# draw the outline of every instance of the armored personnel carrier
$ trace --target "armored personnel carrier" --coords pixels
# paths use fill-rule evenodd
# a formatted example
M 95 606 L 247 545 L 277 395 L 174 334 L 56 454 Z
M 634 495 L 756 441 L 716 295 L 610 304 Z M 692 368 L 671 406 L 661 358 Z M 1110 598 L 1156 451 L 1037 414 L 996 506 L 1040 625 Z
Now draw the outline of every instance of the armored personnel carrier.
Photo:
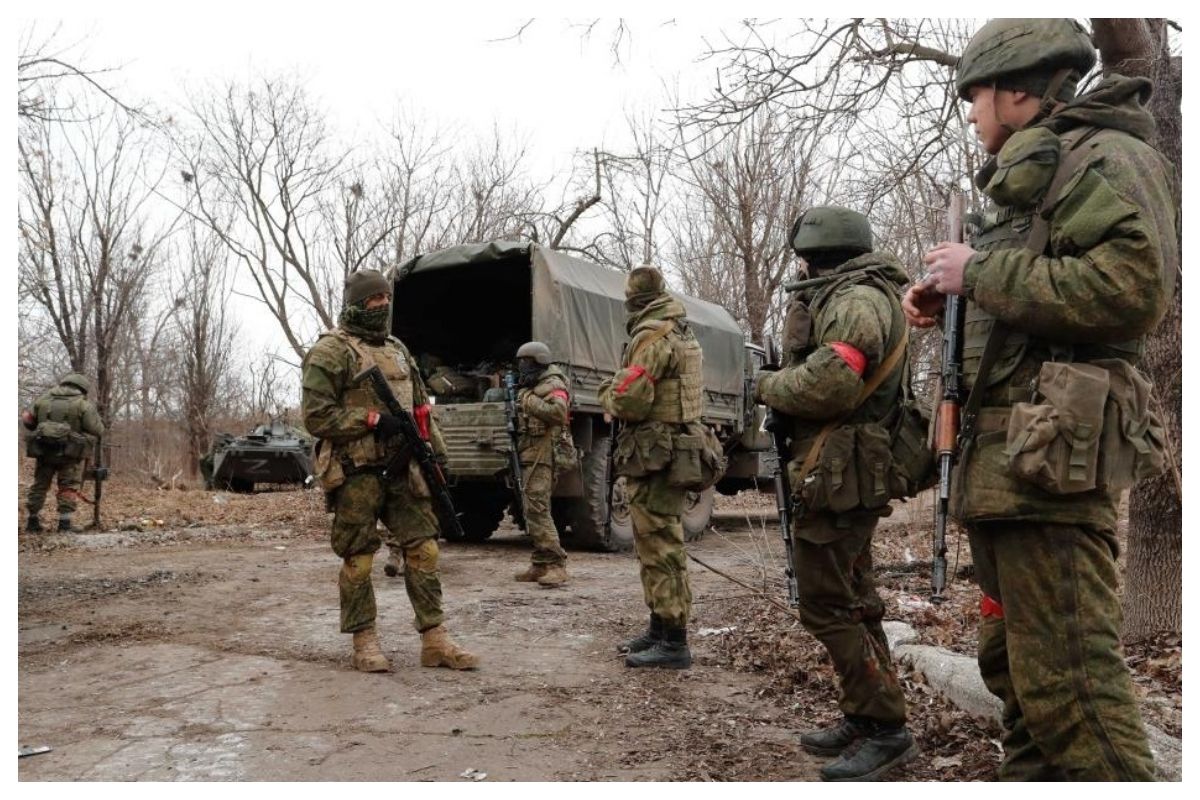
M 313 442 L 309 436 L 277 419 L 267 424 L 259 425 L 243 437 L 221 432 L 215 437 L 211 449 L 201 460 L 200 466 L 207 489 L 227 489 L 237 492 L 252 492 L 256 484 L 307 484 L 311 478 Z

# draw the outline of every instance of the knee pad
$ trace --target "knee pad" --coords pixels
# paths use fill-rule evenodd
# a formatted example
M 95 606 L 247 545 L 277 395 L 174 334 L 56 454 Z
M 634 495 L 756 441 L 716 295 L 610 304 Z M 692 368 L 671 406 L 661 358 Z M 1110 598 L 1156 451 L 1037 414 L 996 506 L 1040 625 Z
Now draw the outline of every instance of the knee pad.
M 413 569 L 425 572 L 436 572 L 438 565 L 438 555 L 439 551 L 436 539 L 428 538 L 404 547 L 405 564 Z
M 370 580 L 373 558 L 373 554 L 369 553 L 349 557 L 344 559 L 343 567 L 343 571 L 348 581 L 355 584 L 364 582 Z

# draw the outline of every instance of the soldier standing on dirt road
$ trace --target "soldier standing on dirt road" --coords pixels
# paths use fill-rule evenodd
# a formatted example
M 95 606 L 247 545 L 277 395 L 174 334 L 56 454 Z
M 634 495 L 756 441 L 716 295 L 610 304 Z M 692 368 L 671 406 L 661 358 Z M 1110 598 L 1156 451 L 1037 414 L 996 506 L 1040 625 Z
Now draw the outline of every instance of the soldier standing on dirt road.
M 46 499 L 51 482 L 57 475 L 58 532 L 73 532 L 72 515 L 77 507 L 82 461 L 94 437 L 103 437 L 104 427 L 95 405 L 87 397 L 91 387 L 88 378 L 78 373 L 70 373 L 36 400 L 32 409 L 24 411 L 21 418 L 25 428 L 32 432 L 27 437 L 27 455 L 36 459 L 35 477 L 27 495 L 27 522 L 24 531 L 33 533 L 42 532 L 39 513 Z
M 687 322 L 685 307 L 668 292 L 660 270 L 645 264 L 632 270 L 626 281 L 627 330 L 631 338 L 623 356 L 621 369 L 600 387 L 600 401 L 606 413 L 626 423 L 618 437 L 613 461 L 615 474 L 625 477 L 625 489 L 631 516 L 645 599 L 651 613 L 648 632 L 622 645 L 628 667 L 689 668 L 692 662 L 686 632 L 691 601 L 681 516 L 687 490 L 668 484 L 668 468 L 674 456 L 675 437 L 687 423 L 700 420 L 702 396 L 702 350 Z
M 306 429 L 318 439 L 314 467 L 334 514 L 331 537 L 332 549 L 344 560 L 339 577 L 341 632 L 353 634 L 353 667 L 365 672 L 385 672 L 391 668 L 376 639 L 376 601 L 371 580 L 372 559 L 382 543 L 375 522 L 382 521 L 389 537 L 404 551 L 404 581 L 422 639 L 421 666 L 474 669 L 479 659 L 451 641 L 443 625 L 442 590 L 438 569 L 438 522 L 431 505 L 429 489 L 411 456 L 402 475 L 381 475 L 384 468 L 403 447 L 398 419 L 387 413 L 368 382 L 356 383 L 353 378 L 365 369 L 378 365 L 400 404 L 413 409 L 413 417 L 438 454 L 445 451 L 428 405 L 428 396 L 413 359 L 399 339 L 388 335 L 391 285 L 377 270 L 363 270 L 347 276 L 343 307 L 337 329 L 323 334 L 305 357 L 302 367 L 302 410 Z
M 1151 145 L 1155 123 L 1145 107 L 1151 82 L 1110 74 L 1085 95 L 1075 97 L 1076 84 L 1096 63 L 1093 43 L 1078 23 L 1068 19 L 997 19 L 977 31 L 960 59 L 955 85 L 984 148 L 992 156 L 975 179 L 992 204 L 972 245 L 941 243 L 924 256 L 931 276 L 905 294 L 904 310 L 913 326 L 933 327 L 948 293 L 967 297 L 963 377 L 971 393 L 965 405 L 963 451 L 953 482 L 953 511 L 966 526 L 982 596 L 978 662 L 988 689 L 1004 702 L 1004 756 L 999 777 L 1011 780 L 1153 780 L 1154 766 L 1120 645 L 1121 610 L 1117 590 L 1117 508 L 1122 489 L 1155 471 L 1162 433 L 1148 411 L 1150 384 L 1135 369 L 1147 335 L 1162 317 L 1180 265 L 1173 169 Z
M 527 531 L 534 541 L 530 567 L 514 576 L 518 582 L 535 582 L 546 588 L 562 586 L 569 579 L 565 567 L 567 555 L 560 543 L 559 535 L 550 512 L 551 495 L 557 471 L 555 443 L 569 421 L 570 398 L 567 377 L 552 361 L 549 346 L 533 340 L 521 346 L 516 353 L 520 389 L 518 393 L 519 453 L 524 488 L 523 509 Z
M 875 780 L 918 755 L 918 749 L 906 725 L 906 704 L 882 626 L 884 605 L 876 590 L 872 562 L 872 538 L 880 516 L 890 512 L 888 421 L 898 408 L 907 360 L 907 326 L 899 305 L 900 290 L 910 279 L 893 255 L 875 251 L 869 219 L 850 209 L 829 206 L 812 208 L 799 217 L 792 228 L 791 245 L 807 266 L 807 277 L 829 280 L 796 294 L 789 303 L 784 326 L 784 367 L 756 373 L 754 399 L 783 414 L 790 427 L 792 491 L 799 497 L 801 512 L 794 515 L 795 571 L 799 593 L 799 614 L 804 625 L 827 649 L 840 679 L 843 720 L 833 727 L 800 735 L 801 746 L 811 753 L 840 757 L 820 770 L 823 780 Z

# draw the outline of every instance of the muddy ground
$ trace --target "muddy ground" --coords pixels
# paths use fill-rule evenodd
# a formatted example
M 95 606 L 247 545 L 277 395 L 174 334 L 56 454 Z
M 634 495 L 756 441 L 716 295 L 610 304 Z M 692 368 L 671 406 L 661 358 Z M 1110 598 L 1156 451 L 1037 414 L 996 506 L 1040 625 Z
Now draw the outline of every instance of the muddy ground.
M 115 482 L 107 488 L 102 533 L 19 537 L 19 744 L 54 748 L 50 753 L 19 760 L 20 780 L 814 780 L 823 761 L 798 749 L 797 732 L 836 719 L 836 683 L 827 659 L 797 623 L 756 596 L 759 589 L 782 598 L 780 530 L 769 521 L 768 498 L 751 494 L 720 501 L 720 516 L 703 540 L 688 546 L 695 557 L 755 587 L 749 590 L 692 563 L 694 668 L 683 672 L 628 671 L 613 647 L 644 626 L 646 617 L 633 555 L 571 552 L 569 586 L 551 591 L 510 580 L 528 558 L 529 541 L 508 525 L 484 545 L 444 545 L 441 563 L 449 628 L 459 641 L 483 657 L 483 669 L 466 674 L 417 666 L 419 644 L 402 582 L 382 576 L 382 557 L 375 565 L 381 636 L 393 673 L 368 676 L 349 669 L 349 638 L 337 631 L 336 559 L 327 546 L 327 519 L 317 492 L 271 491 L 248 495 L 198 491 L 161 491 Z M 935 611 L 924 599 L 928 587 L 925 506 L 914 502 L 883 523 L 875 549 L 889 615 L 916 625 L 923 641 L 970 652 L 977 617 L 965 540 L 949 603 Z M 951 707 L 930 692 L 919 673 L 901 671 L 924 756 L 893 775 L 896 780 L 992 779 L 999 757 L 998 730 Z M 1181 732 L 1180 641 L 1168 640 L 1129 650 L 1147 718 L 1177 736 Z

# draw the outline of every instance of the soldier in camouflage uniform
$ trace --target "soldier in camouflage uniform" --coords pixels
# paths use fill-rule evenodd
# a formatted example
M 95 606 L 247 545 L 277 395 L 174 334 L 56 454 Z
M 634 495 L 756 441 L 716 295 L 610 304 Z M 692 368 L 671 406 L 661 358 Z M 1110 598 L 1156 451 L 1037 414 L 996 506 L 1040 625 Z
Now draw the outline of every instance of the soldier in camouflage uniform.
M 889 513 L 889 430 L 899 404 L 907 359 L 907 328 L 900 306 L 900 290 L 909 279 L 893 255 L 874 251 L 870 223 L 864 215 L 839 207 L 816 207 L 799 216 L 792 230 L 792 246 L 817 282 L 791 298 L 785 320 L 784 367 L 777 371 L 759 371 L 755 383 L 756 400 L 783 414 L 790 431 L 792 461 L 788 466 L 798 511 L 794 518 L 795 570 L 800 598 L 799 612 L 805 627 L 827 648 L 841 682 L 840 707 L 844 717 L 838 725 L 802 735 L 799 742 L 808 752 L 841 757 L 821 770 L 824 780 L 874 780 L 919 752 L 906 724 L 906 705 L 882 627 L 884 604 L 876 591 L 872 565 L 872 539 L 879 517 Z M 864 744 L 853 752 L 848 748 L 860 740 Z
M 524 343 L 516 352 L 520 389 L 518 393 L 519 451 L 524 486 L 523 507 L 527 532 L 532 537 L 534 547 L 529 568 L 517 574 L 514 579 L 521 582 L 536 582 L 541 586 L 550 588 L 563 585 L 569 579 L 564 565 L 568 556 L 559 541 L 559 535 L 550 512 L 551 495 L 556 474 L 554 444 L 569 421 L 570 399 L 566 374 L 552 363 L 550 350 L 543 342 Z
M 82 461 L 91 442 L 89 436 L 98 438 L 103 435 L 104 427 L 95 405 L 86 398 L 91 387 L 86 377 L 77 373 L 70 373 L 36 400 L 32 409 L 22 413 L 22 423 L 31 433 L 27 438 L 27 453 L 36 459 L 35 477 L 27 495 L 27 513 L 26 532 L 42 532 L 39 513 L 44 504 L 51 482 L 57 475 L 58 532 L 73 532 L 72 516 L 77 506 Z
M 700 419 L 702 392 L 702 351 L 687 322 L 684 306 L 668 292 L 661 271 L 651 266 L 639 266 L 630 272 L 626 284 L 627 329 L 631 339 L 623 354 L 622 369 L 599 389 L 601 403 L 607 413 L 625 423 L 616 441 L 614 473 L 624 477 L 645 599 L 651 613 L 648 632 L 622 645 L 628 667 L 688 668 L 692 662 L 685 631 L 691 603 L 681 516 L 686 489 L 669 485 L 667 475 L 675 447 L 675 438 L 686 424 Z
M 1180 256 L 1173 170 L 1151 144 L 1155 124 L 1145 108 L 1151 83 L 1110 73 L 1088 93 L 1075 98 L 1075 84 L 1096 62 L 1092 42 L 1076 21 L 1064 19 L 1003 19 L 990 21 L 976 33 L 963 54 L 956 79 L 958 94 L 972 105 L 968 117 L 991 158 L 975 181 L 992 202 L 972 245 L 942 243 L 924 256 L 931 276 L 908 292 L 903 303 L 912 325 L 934 326 L 947 293 L 966 296 L 965 382 L 974 394 L 966 402 L 963 451 L 954 479 L 954 510 L 967 527 L 982 598 L 978 662 L 987 687 L 1004 702 L 1004 779 L 1151 780 L 1154 767 L 1120 644 L 1121 611 L 1117 593 L 1117 510 L 1120 491 L 1147 470 L 1122 479 L 1112 470 L 1127 451 L 1136 465 L 1157 446 L 1146 405 L 1150 385 L 1133 369 L 1174 288 Z M 1099 380 L 1096 390 L 1072 393 L 1064 406 L 1054 376 Z M 1047 408 L 1051 439 L 1030 436 L 1022 420 Z M 1109 430 L 1118 403 L 1125 418 L 1119 436 L 1097 448 L 1096 433 Z M 1140 401 L 1120 387 L 1141 385 Z
M 438 521 L 431 507 L 430 491 L 413 458 L 399 475 L 381 473 L 390 460 L 406 447 L 399 436 L 400 426 L 367 382 L 355 382 L 355 375 L 374 365 L 379 366 L 400 403 L 411 408 L 418 427 L 440 455 L 445 450 L 430 411 L 426 390 L 411 356 L 399 340 L 388 335 L 391 284 L 377 271 L 365 270 L 348 276 L 338 328 L 323 335 L 305 356 L 302 367 L 302 412 L 306 429 L 317 439 L 314 468 L 334 513 L 331 541 L 334 552 L 344 560 L 339 579 L 341 632 L 353 634 L 353 666 L 367 672 L 387 672 L 391 667 L 381 650 L 375 630 L 376 607 L 371 578 L 372 560 L 382 541 L 376 529 L 377 519 L 386 526 L 388 539 L 404 553 L 404 581 L 422 640 L 422 666 L 475 669 L 479 659 L 452 643 L 443 625 L 442 592 L 438 569 Z

